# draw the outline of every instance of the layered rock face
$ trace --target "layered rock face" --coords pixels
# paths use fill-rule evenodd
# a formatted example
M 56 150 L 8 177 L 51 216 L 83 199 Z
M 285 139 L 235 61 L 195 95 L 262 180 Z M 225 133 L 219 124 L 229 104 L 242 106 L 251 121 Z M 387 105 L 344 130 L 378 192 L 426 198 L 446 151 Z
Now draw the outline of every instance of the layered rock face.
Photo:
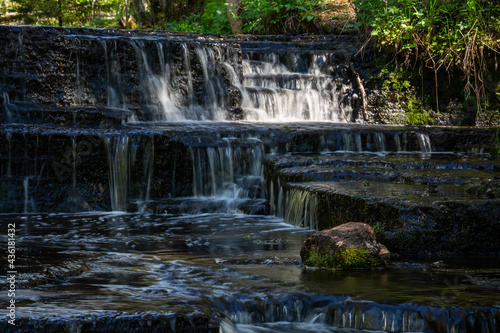
M 163 213 L 239 212 L 278 215 L 290 224 L 319 230 L 333 227 L 349 221 L 360 221 L 374 226 L 380 221 L 379 231 L 384 243 L 393 251 L 417 256 L 464 253 L 490 254 L 498 252 L 498 240 L 493 237 L 498 231 L 498 201 L 491 189 L 482 195 L 481 182 L 487 184 L 500 168 L 493 158 L 497 154 L 496 129 L 375 126 L 364 125 L 354 80 L 349 69 L 357 47 L 354 37 L 294 36 L 260 37 L 244 36 L 223 38 L 214 35 L 66 28 L 0 26 L 0 213 L 104 211 L 110 210 Z M 467 191 L 456 186 L 473 186 Z M 359 73 L 362 66 L 354 62 Z

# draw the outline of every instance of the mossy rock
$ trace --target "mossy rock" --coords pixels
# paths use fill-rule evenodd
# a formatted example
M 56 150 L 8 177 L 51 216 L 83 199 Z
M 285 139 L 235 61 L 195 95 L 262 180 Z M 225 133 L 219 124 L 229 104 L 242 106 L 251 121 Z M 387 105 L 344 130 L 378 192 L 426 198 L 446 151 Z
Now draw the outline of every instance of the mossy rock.
M 356 222 L 349 222 L 331 229 L 323 230 L 314 234 L 304 242 L 300 254 L 304 265 L 317 268 L 350 270 L 351 269 L 370 269 L 385 266 L 390 256 L 389 252 L 384 245 L 377 243 L 375 236 L 372 229 L 368 224 Z
M 370 250 L 365 247 L 351 247 L 336 252 L 332 254 L 325 250 L 318 250 L 310 249 L 307 255 L 308 259 L 303 263 L 307 266 L 328 269 L 341 270 L 364 269 L 371 269 L 379 266 L 379 262 L 375 257 L 370 254 Z

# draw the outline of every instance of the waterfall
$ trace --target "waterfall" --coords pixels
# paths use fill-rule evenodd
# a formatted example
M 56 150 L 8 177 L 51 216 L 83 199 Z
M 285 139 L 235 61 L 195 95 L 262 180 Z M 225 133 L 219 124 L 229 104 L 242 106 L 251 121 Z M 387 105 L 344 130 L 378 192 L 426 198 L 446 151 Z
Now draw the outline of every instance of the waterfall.
M 303 227 L 311 229 L 317 229 L 317 209 L 318 201 L 315 193 L 305 190 L 293 188 L 286 191 L 284 207 L 277 211 L 284 212 L 284 217 L 285 222 L 299 227 Z M 279 202 L 280 206 L 284 203 Z
M 115 137 L 111 137 L 105 138 L 105 144 L 107 152 L 109 171 L 109 183 L 112 211 L 127 211 L 127 191 L 129 176 L 129 136 L 117 136 Z
M 29 211 L 29 178 L 27 177 L 25 177 L 23 181 L 24 197 L 24 213 L 28 213 Z
M 419 145 L 421 152 L 425 153 L 429 153 L 432 152 L 431 143 L 428 134 L 424 133 L 417 132 L 416 134 L 417 134 Z
M 154 141 L 152 137 L 150 142 L 143 143 L 137 142 L 132 137 L 132 142 L 130 148 L 130 157 L 131 169 L 135 171 L 133 174 L 136 178 L 134 183 L 139 186 L 135 186 L 136 190 L 132 195 L 135 200 L 136 208 L 137 212 L 145 212 L 147 209 L 147 203 L 150 198 L 151 185 L 153 177 L 154 149 Z M 137 156 L 139 146 L 143 147 L 146 145 L 142 158 Z
M 131 210 L 140 212 L 144 212 L 148 209 L 147 204 L 149 200 L 153 178 L 154 148 L 154 141 L 152 137 L 143 138 L 139 137 L 124 135 L 118 135 L 104 138 L 107 157 L 109 177 L 109 188 L 112 211 L 124 211 Z
M 396 133 L 394 135 L 394 141 L 395 147 L 397 152 L 402 151 L 400 137 L 399 139 L 399 135 L 400 134 Z
M 314 121 L 326 121 L 343 122 L 344 120 L 339 109 L 340 100 L 336 91 L 338 87 L 336 86 L 332 77 L 321 72 L 318 67 L 312 66 L 307 73 L 292 72 L 283 64 L 279 63 L 279 57 L 273 54 L 262 61 L 243 60 L 243 86 L 245 91 L 242 106 L 246 114 L 246 120 L 259 121 L 305 120 Z M 345 106 L 343 112 L 349 113 L 353 110 L 349 106 Z
M 354 145 L 353 138 L 351 133 L 346 131 L 343 131 L 342 134 L 342 142 L 343 144 L 341 149 L 339 150 L 348 151 L 353 151 L 355 150 Z
M 194 104 L 194 96 L 193 79 L 192 75 L 190 59 L 189 54 L 189 50 L 186 43 L 182 43 L 181 45 L 183 50 L 183 56 L 184 66 L 187 73 L 187 91 L 189 102 L 190 104 Z
M 193 195 L 196 197 L 208 196 L 232 199 L 259 198 L 263 195 L 261 185 L 263 177 L 263 173 L 261 161 L 263 147 L 258 143 L 252 147 L 248 147 L 232 146 L 232 139 L 224 139 L 224 146 L 214 147 L 190 147 L 190 151 L 192 159 L 193 177 Z
M 379 132 L 375 132 L 373 136 L 374 138 L 376 149 L 376 151 L 380 152 L 384 152 L 386 151 L 386 147 L 385 136 L 383 133 Z
M 355 100 L 352 88 L 339 69 L 341 65 L 331 52 L 314 53 L 312 49 L 284 54 L 280 51 L 271 52 L 257 44 L 236 42 L 179 41 L 166 38 L 148 38 L 117 36 L 89 38 L 85 36 L 75 36 L 74 46 L 78 49 L 75 61 L 76 86 L 72 98 L 74 102 L 98 107 L 102 102 L 107 108 L 135 113 L 136 119 L 143 121 L 184 121 L 188 120 L 223 121 L 231 117 L 231 112 L 236 108 L 242 110 L 241 120 L 254 121 L 307 121 L 362 122 L 352 105 Z M 240 91 L 241 98 L 233 95 L 234 88 Z M 85 52 L 88 48 L 100 51 L 89 54 Z M 95 62 L 102 62 L 102 68 L 94 68 Z
M 3 92 L 3 104 L 5 112 L 6 123 L 12 123 L 12 114 L 10 108 L 10 101 L 9 96 L 7 92 Z
M 106 87 L 107 91 L 107 107 L 121 109 L 127 109 L 127 102 L 125 96 L 122 94 L 123 90 L 122 83 L 120 77 L 120 70 L 119 59 L 115 56 L 115 52 L 117 48 L 116 41 L 112 40 L 111 49 L 110 47 L 108 51 L 108 43 L 106 39 L 101 40 L 105 61 L 107 83 Z M 110 53 L 108 56 L 108 52 Z
M 212 302 L 215 306 L 237 325 L 252 325 L 247 328 L 259 328 L 261 323 L 288 323 L 291 331 L 297 331 L 295 324 L 305 323 L 309 325 L 307 331 L 315 327 L 321 331 L 364 332 L 368 331 L 387 332 L 470 332 L 496 332 L 498 310 L 453 307 L 452 309 L 427 306 L 394 305 L 354 300 L 350 297 L 336 296 L 314 296 L 321 300 L 316 303 L 307 297 L 299 296 L 281 295 L 277 297 L 256 297 L 252 299 L 242 299 L 235 296 L 217 300 Z M 223 332 L 232 332 L 230 328 L 225 325 Z
M 142 70 L 142 86 L 144 103 L 150 107 L 151 117 L 152 120 L 172 121 L 180 121 L 188 119 L 180 106 L 180 94 L 172 88 L 173 80 L 170 65 L 166 62 L 164 46 L 160 41 L 154 41 L 153 45 L 157 52 L 147 52 L 145 42 L 140 41 L 136 41 L 131 44 L 136 51 L 138 60 Z M 154 70 L 155 66 L 158 69 Z

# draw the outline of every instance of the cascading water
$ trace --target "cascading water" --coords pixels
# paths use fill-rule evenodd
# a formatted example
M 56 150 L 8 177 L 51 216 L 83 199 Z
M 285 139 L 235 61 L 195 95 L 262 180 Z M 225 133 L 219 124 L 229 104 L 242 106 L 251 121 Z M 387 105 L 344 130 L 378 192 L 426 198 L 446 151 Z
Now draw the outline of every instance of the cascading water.
M 129 137 L 125 136 L 118 136 L 116 137 L 110 137 L 105 139 L 105 143 L 107 151 L 109 170 L 109 182 L 111 205 L 113 211 L 127 211 L 127 192 L 129 176 Z
M 5 115 L 6 121 L 7 123 L 11 123 L 12 121 L 12 114 L 10 108 L 10 101 L 9 96 L 7 92 L 4 92 L 3 95 L 3 104 Z
M 262 188 L 263 178 L 263 170 L 261 159 L 263 152 L 263 144 L 259 139 L 253 138 L 240 139 L 234 138 L 224 138 L 222 146 L 214 147 L 190 147 L 190 152 L 192 161 L 193 177 L 193 195 L 196 197 L 210 197 L 222 199 L 228 203 L 240 200 L 259 199 L 264 199 L 264 192 Z M 230 210 L 234 210 L 235 206 L 229 205 Z
M 149 201 L 152 183 L 152 179 L 154 158 L 154 141 L 147 138 L 143 138 L 125 135 L 117 135 L 104 138 L 109 172 L 109 188 L 112 211 L 128 211 L 130 208 L 132 211 L 145 212 L 147 209 L 147 202 Z
M 0 58 L 0 87 L 3 100 L 0 130 L 0 212 L 0 225 L 16 224 L 21 260 L 16 304 L 21 327 L 28 332 L 44 326 L 48 330 L 83 331 L 87 329 L 167 331 L 278 332 L 456 331 L 487 332 L 499 330 L 498 302 L 491 290 L 498 289 L 499 266 L 489 263 L 476 270 L 460 263 L 440 269 L 427 263 L 403 263 L 386 271 L 340 272 L 302 270 L 299 252 L 304 241 L 314 230 L 361 218 L 366 222 L 409 226 L 416 234 L 403 234 L 405 252 L 427 235 L 425 227 L 432 222 L 432 235 L 447 235 L 435 242 L 425 240 L 426 249 L 458 237 L 455 247 L 474 242 L 470 237 L 489 238 L 475 244 L 475 250 L 494 252 L 497 240 L 488 237 L 500 231 L 487 212 L 496 211 L 494 198 L 472 200 L 479 207 L 473 223 L 461 220 L 446 230 L 436 228 L 466 214 L 467 195 L 463 201 L 446 201 L 461 184 L 494 176 L 498 166 L 489 156 L 487 142 L 494 142 L 494 130 L 468 130 L 362 125 L 357 97 L 344 51 L 336 38 L 313 37 L 313 41 L 266 41 L 248 36 L 225 39 L 210 35 L 180 35 L 161 32 L 124 32 L 108 30 L 56 29 L 41 27 L 19 27 L 16 33 L 0 33 Z M 398 204 L 405 204 L 407 197 L 424 199 L 422 206 L 404 208 L 403 220 L 392 219 Z M 482 153 L 478 160 L 454 153 L 465 149 Z M 382 230 L 395 246 L 392 236 L 406 230 Z M 491 233 L 485 234 L 474 225 L 483 223 Z M 7 331 L 8 323 L 0 320 L 0 330 Z M 468 227 L 465 241 L 460 224 Z M 37 70 L 49 67 L 53 75 Z M 376 196 L 392 197 L 388 203 Z M 453 136 L 452 145 L 444 139 Z
M 285 212 L 283 217 L 286 222 L 298 227 L 303 227 L 311 229 L 317 229 L 317 206 L 318 202 L 315 194 L 307 191 L 296 189 L 292 189 L 286 192 L 286 197 L 283 208 Z
M 243 83 L 241 88 L 244 92 L 242 106 L 245 112 L 245 119 L 255 121 L 293 121 L 300 120 L 346 122 L 345 114 L 351 114 L 352 110 L 350 105 L 342 105 L 342 92 L 338 92 L 344 89 L 341 84 L 338 88 L 333 77 L 322 71 L 316 64 L 321 61 L 325 61 L 325 57 L 314 57 L 307 73 L 290 71 L 285 65 L 279 62 L 279 54 L 272 53 L 258 60 L 243 60 Z M 292 64 L 300 60 L 293 58 Z
M 417 133 L 418 138 L 419 142 L 420 150 L 424 153 L 428 153 L 432 152 L 431 144 L 429 136 L 425 133 Z

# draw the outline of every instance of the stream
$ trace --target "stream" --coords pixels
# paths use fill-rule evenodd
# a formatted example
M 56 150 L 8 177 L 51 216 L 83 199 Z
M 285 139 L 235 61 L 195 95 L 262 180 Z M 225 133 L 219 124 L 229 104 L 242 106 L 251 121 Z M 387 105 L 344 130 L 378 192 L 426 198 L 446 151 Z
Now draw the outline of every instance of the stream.
M 365 125 L 355 82 L 350 74 L 348 57 L 356 48 L 351 36 L 327 37 L 222 38 L 214 35 L 189 35 L 161 32 L 131 32 L 97 29 L 0 26 L 0 228 L 4 254 L 1 260 L 0 332 L 493 332 L 500 332 L 500 208 L 498 196 L 486 187 L 498 183 L 500 164 L 494 157 L 496 128 Z M 378 229 L 393 256 L 390 266 L 380 270 L 332 271 L 303 268 L 299 254 L 302 244 L 313 232 L 351 221 L 365 222 Z M 7 257 L 8 245 L 15 249 L 15 257 Z

